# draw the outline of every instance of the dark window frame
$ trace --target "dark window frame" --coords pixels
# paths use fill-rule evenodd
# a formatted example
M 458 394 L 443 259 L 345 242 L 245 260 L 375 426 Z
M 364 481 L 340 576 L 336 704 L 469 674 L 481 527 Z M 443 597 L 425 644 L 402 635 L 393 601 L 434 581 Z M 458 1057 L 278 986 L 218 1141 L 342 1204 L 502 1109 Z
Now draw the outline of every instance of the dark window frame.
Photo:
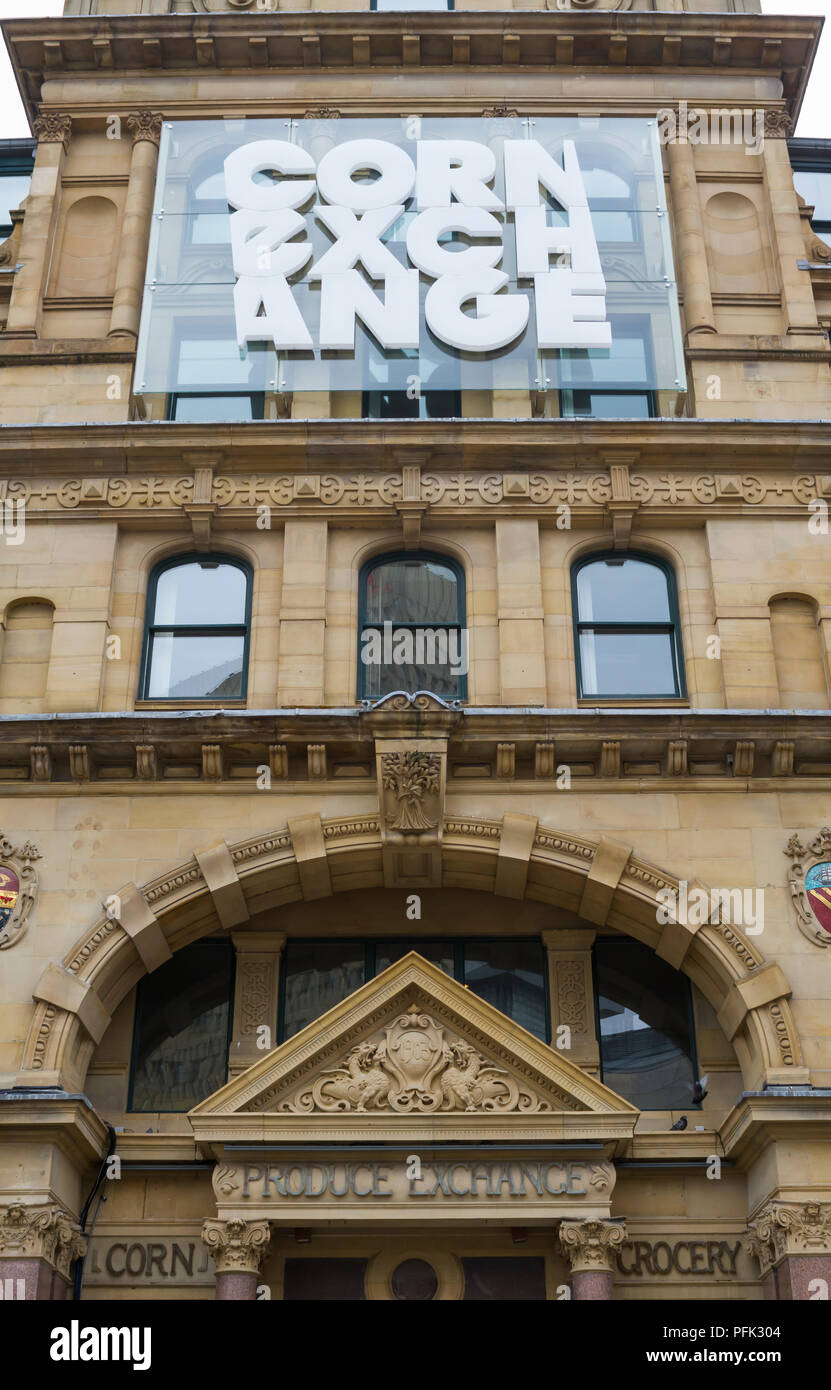
M 598 382 L 573 382 L 562 383 L 557 387 L 560 418 L 566 419 L 643 418 L 602 416 L 588 414 L 566 413 L 566 396 L 593 395 L 646 397 L 649 418 L 658 418 L 658 392 L 653 386 L 634 384 L 630 381 L 616 383 L 603 380 Z M 654 380 L 654 360 L 651 337 L 651 319 L 647 314 L 630 313 L 619 317 L 615 326 L 618 337 L 639 339 L 643 343 L 646 381 Z M 579 360 L 567 358 L 568 361 Z
M 612 701 L 635 700 L 687 699 L 687 694 L 677 586 L 673 567 L 661 557 L 639 550 L 602 551 L 581 556 L 571 567 L 572 624 L 576 675 L 577 696 L 581 701 L 608 700 Z M 669 636 L 675 687 L 674 693 L 652 694 L 640 692 L 614 693 L 584 692 L 580 640 L 582 632 L 589 630 L 602 633 L 619 633 L 638 634 L 663 633 Z M 667 584 L 670 621 L 666 623 L 629 621 L 613 622 L 584 621 L 580 619 L 577 585 L 579 573 L 589 565 L 610 560 L 623 561 L 628 559 L 656 566 L 664 574 Z
M 420 6 L 416 3 L 412 5 L 412 10 L 404 9 L 396 11 L 388 9 L 382 5 L 381 12 L 416 13 L 425 12 L 426 7 Z M 439 12 L 454 11 L 455 7 L 455 0 L 446 0 L 443 9 L 432 9 L 426 12 Z M 379 11 L 377 0 L 370 0 L 370 11 Z
M 600 1081 L 615 1092 L 615 1085 L 612 1079 L 607 1081 L 604 1076 L 603 1053 L 603 1044 L 600 1011 L 600 994 L 598 984 L 597 948 L 607 942 L 636 946 L 645 946 L 635 938 L 624 935 L 601 935 L 596 937 L 591 948 L 592 982 L 595 1020 L 595 1028 L 599 1059 Z M 698 1060 L 694 1005 L 692 993 L 692 980 L 682 971 L 675 971 L 685 985 L 685 997 L 690 1050 L 689 1054 L 695 1082 L 701 1076 Z M 671 1109 L 690 1109 L 701 1110 L 703 1102 L 691 1099 L 689 1103 Z M 666 1110 L 666 1106 L 654 1107 L 660 1110 Z M 641 1113 L 648 1113 L 641 1107 Z
M 418 549 L 414 551 L 397 550 L 373 556 L 362 565 L 359 575 L 358 649 L 357 657 L 358 671 L 358 699 L 382 699 L 386 696 L 369 697 L 366 692 L 366 668 L 360 656 L 364 632 L 370 630 L 383 632 L 383 622 L 367 622 L 367 580 L 370 572 L 380 565 L 405 560 L 408 564 L 420 561 L 437 563 L 452 570 L 456 576 L 457 590 L 457 619 L 456 623 L 427 622 L 417 623 L 391 620 L 393 629 L 408 629 L 429 628 L 437 630 L 461 630 L 467 628 L 467 601 L 466 580 L 463 566 L 453 557 L 443 553 Z M 458 686 L 457 695 L 449 698 L 467 699 L 467 674 L 457 677 Z
M 138 699 L 163 702 L 173 706 L 199 701 L 209 708 L 217 704 L 216 697 L 158 696 L 148 694 L 151 673 L 153 640 L 158 632 L 186 636 L 244 636 L 240 695 L 226 698 L 243 702 L 247 697 L 253 591 L 253 567 L 246 561 L 235 555 L 223 552 L 198 552 L 179 553 L 159 562 L 150 573 L 148 584 L 144 623 Z M 188 564 L 205 562 L 215 565 L 228 564 L 242 571 L 246 581 L 245 615 L 243 624 L 158 624 L 153 622 L 159 578 L 167 571 Z
M 149 1110 L 138 1110 L 133 1107 L 135 1080 L 142 1016 L 142 997 L 146 983 L 151 977 L 151 973 L 146 973 L 139 981 L 136 987 L 126 1105 L 125 1113 L 140 1114 L 186 1114 L 187 1111 L 167 1111 L 155 1107 Z M 233 1034 L 236 969 L 236 961 L 237 953 L 230 939 L 213 941 L 207 938 L 198 938 L 197 941 L 187 944 L 222 948 L 230 953 L 230 972 L 227 1033 L 225 1045 L 225 1079 L 222 1084 L 228 1084 L 230 1049 Z M 187 945 L 181 950 L 188 950 Z
M 249 424 L 264 419 L 265 407 L 265 391 L 259 387 L 225 388 L 219 387 L 209 390 L 190 389 L 188 385 L 179 389 L 179 368 L 182 345 L 186 342 L 231 342 L 231 320 L 219 317 L 207 319 L 193 317 L 177 322 L 170 343 L 170 355 L 168 359 L 168 380 L 176 383 L 174 389 L 168 392 L 166 403 L 166 420 L 176 422 L 176 403 L 181 398 L 245 397 L 252 401 L 252 418 Z
M 543 959 L 544 1022 L 546 1038 L 541 1040 L 548 1044 L 551 1034 L 550 984 L 545 947 L 541 937 L 533 935 L 501 936 L 484 936 L 471 934 L 463 937 L 434 936 L 412 937 L 366 937 L 346 936 L 328 937 L 295 935 L 287 938 L 283 956 L 293 942 L 311 946 L 338 943 L 346 947 L 364 947 L 364 979 L 361 988 L 376 977 L 377 949 L 379 945 L 386 946 L 400 944 L 402 940 L 411 942 L 417 939 L 419 944 L 441 946 L 453 955 L 454 968 L 452 979 L 465 986 L 465 946 L 470 943 L 481 943 L 509 945 L 532 942 L 540 946 Z M 281 967 L 279 985 L 277 1039 L 278 1046 L 286 1041 L 285 1026 L 287 971 Z

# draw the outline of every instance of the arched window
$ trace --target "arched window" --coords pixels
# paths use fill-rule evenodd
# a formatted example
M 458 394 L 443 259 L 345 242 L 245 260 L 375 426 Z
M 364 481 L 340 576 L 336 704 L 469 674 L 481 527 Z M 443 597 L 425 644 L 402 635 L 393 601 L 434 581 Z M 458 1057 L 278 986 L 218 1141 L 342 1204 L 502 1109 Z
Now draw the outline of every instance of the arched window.
M 464 582 L 461 567 L 444 555 L 407 552 L 378 557 L 363 567 L 360 580 L 359 697 L 377 699 L 396 690 L 426 690 L 444 698 L 466 698 L 467 653 Z
M 178 701 L 197 699 L 239 699 L 245 697 L 250 624 L 251 576 L 249 566 L 228 556 L 191 555 L 164 562 L 153 571 L 149 586 L 141 687 L 141 698 Z
M 180 1112 L 189 1110 L 226 1082 L 232 1013 L 234 958 L 231 942 L 203 940 L 182 948 L 174 957 L 141 981 L 137 989 L 128 1111 Z
M 581 169 L 596 235 L 600 243 L 619 242 L 634 242 L 638 237 L 637 200 L 628 175 L 628 169 L 612 169 L 596 163 L 589 158 L 581 162 Z
M 644 555 L 614 553 L 581 561 L 572 570 L 572 582 L 578 693 L 581 697 L 638 698 L 682 697 L 685 691 L 676 593 L 672 570 L 662 562 Z
M 697 1072 L 691 992 L 688 979 L 654 954 L 647 946 L 628 938 L 600 938 L 593 949 L 602 1081 L 614 1091 L 642 1109 L 680 1109 L 699 1103 L 696 1091 Z
M 192 204 L 190 220 L 190 242 L 196 245 L 226 244 L 230 236 L 230 211 L 226 196 L 224 168 L 219 169 L 202 176 L 194 185 L 190 194 Z

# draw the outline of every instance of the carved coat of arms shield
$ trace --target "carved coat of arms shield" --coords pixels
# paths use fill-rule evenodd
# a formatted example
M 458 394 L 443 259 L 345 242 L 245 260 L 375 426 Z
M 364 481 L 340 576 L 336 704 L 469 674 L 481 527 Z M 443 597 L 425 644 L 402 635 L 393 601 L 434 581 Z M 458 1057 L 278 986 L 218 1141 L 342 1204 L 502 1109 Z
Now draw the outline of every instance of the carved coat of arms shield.
M 431 1085 L 443 1064 L 443 1039 L 441 1030 L 427 1014 L 412 1011 L 399 1017 L 386 1032 L 387 1070 L 393 1073 L 395 1083 L 389 1094 L 389 1103 L 393 1108 L 409 1111 L 414 1109 L 427 1111 L 437 1109 L 441 1101 L 441 1093 Z
M 791 897 L 799 928 L 807 938 L 820 947 L 831 947 L 831 828 L 822 828 L 808 845 L 802 843 L 798 835 L 792 835 L 784 852 L 791 861 L 788 877 Z
M 18 900 L 20 888 L 18 876 L 10 867 L 0 866 L 0 930 L 5 928 L 14 910 Z
M 811 910 L 823 929 L 831 935 L 831 862 L 825 861 L 814 865 L 809 869 L 805 877 L 805 890 Z

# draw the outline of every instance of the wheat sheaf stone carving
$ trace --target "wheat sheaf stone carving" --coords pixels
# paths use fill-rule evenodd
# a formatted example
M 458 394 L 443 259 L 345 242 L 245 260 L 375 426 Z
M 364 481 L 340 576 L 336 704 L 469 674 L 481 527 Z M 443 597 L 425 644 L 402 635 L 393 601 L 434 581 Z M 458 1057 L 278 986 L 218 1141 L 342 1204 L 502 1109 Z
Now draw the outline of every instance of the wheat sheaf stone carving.
M 310 1087 L 278 1107 L 288 1113 L 391 1111 L 404 1114 L 458 1111 L 537 1113 L 550 1110 L 552 1105 L 518 1083 L 507 1072 L 491 1063 L 469 1043 L 449 1035 L 435 1019 L 415 1007 L 398 1017 L 381 1039 L 362 1042 L 351 1050 L 342 1065 L 323 1071 Z
M 439 819 L 429 815 L 425 803 L 433 800 L 439 793 L 440 761 L 437 755 L 416 751 L 386 753 L 382 759 L 382 774 L 384 790 L 392 794 L 396 805 L 395 813 L 389 824 L 390 829 L 405 832 L 420 832 L 436 828 Z

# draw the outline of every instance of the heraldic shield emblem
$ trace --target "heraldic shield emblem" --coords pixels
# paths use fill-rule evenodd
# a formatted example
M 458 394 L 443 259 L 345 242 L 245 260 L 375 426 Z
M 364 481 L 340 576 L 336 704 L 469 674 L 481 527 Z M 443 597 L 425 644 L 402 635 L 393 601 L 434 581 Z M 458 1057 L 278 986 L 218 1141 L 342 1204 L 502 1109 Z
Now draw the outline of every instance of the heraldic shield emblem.
M 17 875 L 11 868 L 0 866 L 0 930 L 5 928 L 16 906 L 19 895 L 19 880 Z
M 13 946 L 25 933 L 29 916 L 36 901 L 38 892 L 38 879 L 34 864 L 41 858 L 38 848 L 28 841 L 18 848 L 0 831 L 0 950 Z
M 806 847 L 796 834 L 792 836 L 784 852 L 793 861 L 789 873 L 789 887 L 800 930 L 818 946 L 831 946 L 831 829 L 823 828 Z
M 831 933 L 831 862 L 826 861 L 815 865 L 809 869 L 805 877 L 805 885 L 808 901 L 815 917 L 826 932 Z

